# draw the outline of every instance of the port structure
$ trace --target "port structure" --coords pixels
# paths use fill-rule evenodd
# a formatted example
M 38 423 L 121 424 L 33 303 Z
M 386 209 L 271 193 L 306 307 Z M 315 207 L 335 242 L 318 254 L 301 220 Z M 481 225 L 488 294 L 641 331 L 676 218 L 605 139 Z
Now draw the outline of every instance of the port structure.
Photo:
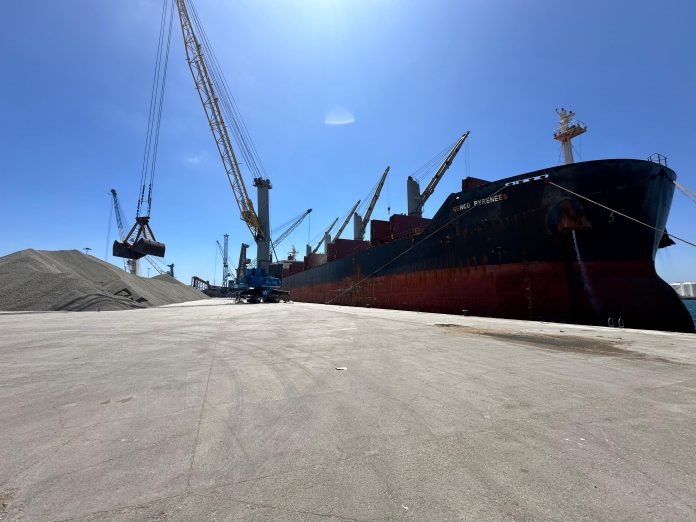
M 126 235 L 120 203 L 117 191 L 112 188 L 111 191 L 112 201 L 119 234 L 119 240 L 123 241 Z M 138 266 L 139 264 L 138 259 L 123 258 L 124 268 L 125 271 L 134 275 L 138 275 Z
M 230 278 L 230 273 L 228 261 L 228 251 L 229 235 L 224 233 L 223 240 L 224 247 L 220 244 L 219 240 L 216 240 L 217 247 L 222 257 L 223 272 L 222 277 L 222 286 L 227 286 Z
M 422 218 L 423 208 L 428 199 L 431 197 L 442 178 L 451 165 L 462 146 L 471 132 L 467 130 L 458 140 L 438 168 L 436 172 L 422 193 L 420 190 L 419 182 L 410 175 L 407 180 L 407 193 L 408 215 Z
M 554 139 L 561 141 L 565 165 L 574 163 L 574 159 L 572 145 L 572 139 L 586 132 L 587 128 L 585 124 L 581 122 L 573 120 L 575 114 L 573 111 L 563 108 L 555 110 L 559 117 L 559 127 L 554 133 Z

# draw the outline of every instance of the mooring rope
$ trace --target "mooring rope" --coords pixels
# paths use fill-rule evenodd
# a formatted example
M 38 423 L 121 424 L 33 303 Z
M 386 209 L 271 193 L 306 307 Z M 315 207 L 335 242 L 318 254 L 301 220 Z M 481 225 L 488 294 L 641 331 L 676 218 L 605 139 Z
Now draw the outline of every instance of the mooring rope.
M 689 198 L 692 202 L 696 203 L 696 192 L 693 191 L 681 184 L 675 181 L 673 182 L 675 185 L 687 198 Z
M 611 212 L 659 232 L 666 233 L 666 229 L 660 229 L 621 212 L 573 191 L 565 187 L 563 187 L 551 181 L 547 178 L 545 182 L 573 195 L 603 208 Z M 696 243 L 687 240 L 672 234 L 667 234 L 672 238 L 676 239 L 684 243 L 693 247 L 696 247 Z

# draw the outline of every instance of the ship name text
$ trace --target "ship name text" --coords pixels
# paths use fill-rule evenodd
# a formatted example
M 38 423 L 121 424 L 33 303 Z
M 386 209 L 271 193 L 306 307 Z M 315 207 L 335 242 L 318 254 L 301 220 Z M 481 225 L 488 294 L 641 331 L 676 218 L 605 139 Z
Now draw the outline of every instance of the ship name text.
M 461 212 L 470 209 L 474 207 L 479 206 L 500 202 L 508 199 L 508 194 L 504 193 L 494 195 L 480 199 L 454 206 L 453 209 L 454 212 Z

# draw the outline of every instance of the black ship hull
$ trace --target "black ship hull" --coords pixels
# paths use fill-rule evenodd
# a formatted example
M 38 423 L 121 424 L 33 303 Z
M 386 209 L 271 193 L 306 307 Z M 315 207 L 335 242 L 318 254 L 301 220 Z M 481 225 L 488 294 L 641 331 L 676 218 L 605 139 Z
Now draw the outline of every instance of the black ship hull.
M 611 159 L 564 165 L 484 184 L 450 195 L 427 226 L 382 244 L 291 274 L 282 281 L 292 300 L 323 303 L 523 319 L 692 332 L 695 324 L 678 296 L 655 272 L 654 258 L 661 243 L 674 191 L 675 172 L 660 164 L 641 160 Z

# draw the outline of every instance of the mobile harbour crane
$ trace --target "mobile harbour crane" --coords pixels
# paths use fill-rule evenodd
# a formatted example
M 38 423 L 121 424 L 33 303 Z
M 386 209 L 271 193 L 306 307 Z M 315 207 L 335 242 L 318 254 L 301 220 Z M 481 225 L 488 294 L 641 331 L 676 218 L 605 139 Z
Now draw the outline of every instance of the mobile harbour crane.
M 248 228 L 256 244 L 257 254 L 256 267 L 245 269 L 243 276 L 238 274 L 235 282 L 238 292 L 255 290 L 262 299 L 270 299 L 280 293 L 280 280 L 269 276 L 267 272 L 271 261 L 272 246 L 269 227 L 269 191 L 272 187 L 270 180 L 265 177 L 263 167 L 242 118 L 228 89 L 227 84 L 194 6 L 191 0 L 176 0 L 187 62 L 206 117 L 242 219 Z M 254 175 L 253 183 L 257 190 L 258 212 L 249 197 L 232 141 L 233 136 L 247 165 Z

